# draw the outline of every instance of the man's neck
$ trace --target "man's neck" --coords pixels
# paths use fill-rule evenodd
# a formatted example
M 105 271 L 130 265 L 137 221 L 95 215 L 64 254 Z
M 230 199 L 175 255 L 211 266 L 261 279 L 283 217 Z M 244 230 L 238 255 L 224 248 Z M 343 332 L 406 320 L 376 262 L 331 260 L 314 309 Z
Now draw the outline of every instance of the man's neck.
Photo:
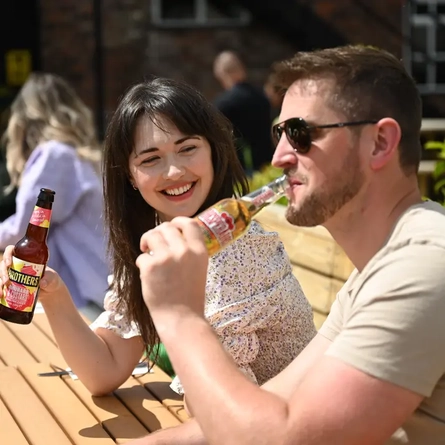
M 246 77 L 243 75 L 232 75 L 234 76 L 229 76 L 223 81 L 223 85 L 226 90 L 230 90 L 231 89 L 236 85 L 247 81 Z
M 360 208 L 350 211 L 346 215 L 342 215 L 335 221 L 328 221 L 325 226 L 336 241 L 343 249 L 356 268 L 361 271 L 371 259 L 384 245 L 393 230 L 396 223 L 406 210 L 412 206 L 421 203 L 422 199 L 416 183 L 411 183 L 409 188 L 404 188 L 403 192 L 393 194 L 393 200 L 382 199 L 382 194 L 375 194 L 373 198 L 369 197 Z

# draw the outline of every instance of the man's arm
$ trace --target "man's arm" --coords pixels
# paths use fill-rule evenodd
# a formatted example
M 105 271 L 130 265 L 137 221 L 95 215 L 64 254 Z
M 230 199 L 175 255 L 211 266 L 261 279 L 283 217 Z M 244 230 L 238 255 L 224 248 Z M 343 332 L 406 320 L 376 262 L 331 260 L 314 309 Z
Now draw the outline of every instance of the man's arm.
M 263 383 L 262 388 L 286 400 L 289 400 L 309 371 L 321 359 L 332 342 L 318 333 L 306 347 L 284 370 L 264 384 Z
M 332 357 L 324 356 L 315 364 L 293 391 L 289 401 L 256 386 L 240 373 L 235 364 L 220 345 L 210 326 L 203 320 L 194 316 L 184 316 L 173 326 L 159 330 L 160 335 L 170 353 L 171 358 L 187 392 L 188 400 L 209 444 L 261 445 L 273 443 L 279 445 L 315 445 L 340 443 L 344 445 L 383 445 L 392 434 L 412 413 L 422 400 L 422 396 L 401 387 L 372 377 Z M 194 367 L 189 366 L 189 358 L 193 352 Z M 177 348 L 177 338 L 181 338 L 181 348 Z
M 205 439 L 201 429 L 195 419 L 192 419 L 185 423 L 179 426 L 161 430 L 147 436 L 128 443 L 128 445 L 207 445 L 208 443 Z
M 275 377 L 264 384 L 262 388 L 285 399 L 289 399 L 294 390 L 302 380 L 310 368 L 321 358 L 331 342 L 324 337 L 318 334 L 288 367 Z M 162 430 L 133 442 L 128 445 L 207 445 L 205 438 L 195 418 L 191 420 L 180 426 Z
M 258 387 L 244 376 L 222 346 L 211 327 L 204 318 L 206 267 L 208 259 L 201 232 L 196 223 L 186 218 L 177 218 L 171 223 L 165 223 L 141 237 L 141 250 L 152 254 L 141 254 L 136 261 L 141 273 L 142 293 L 154 320 L 158 332 L 168 351 L 174 367 L 181 379 L 191 408 L 209 444 L 263 445 L 317 445 L 330 444 L 353 445 L 383 445 L 410 416 L 425 396 L 429 396 L 443 371 L 443 321 L 441 315 L 445 304 L 439 272 L 444 266 L 443 248 L 426 249 L 423 245 L 394 256 L 388 254 L 360 290 L 361 297 L 343 325 L 342 332 L 295 388 L 289 400 Z M 420 361 L 426 364 L 427 379 L 420 377 L 414 367 Z M 405 387 L 397 386 L 401 379 Z

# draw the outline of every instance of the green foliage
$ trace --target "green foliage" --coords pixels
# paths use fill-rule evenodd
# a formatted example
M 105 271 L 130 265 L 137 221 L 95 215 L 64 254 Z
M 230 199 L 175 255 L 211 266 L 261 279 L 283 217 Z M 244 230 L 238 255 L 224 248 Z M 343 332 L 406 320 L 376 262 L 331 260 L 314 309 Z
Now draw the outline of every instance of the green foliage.
M 425 149 L 430 150 L 434 150 L 438 151 L 437 158 L 434 171 L 432 176 L 435 182 L 434 185 L 434 192 L 439 196 L 436 200 L 445 206 L 445 141 L 427 141 L 424 146 Z
M 252 176 L 249 180 L 249 187 L 251 191 L 258 189 L 267 184 L 271 182 L 275 179 L 283 175 L 283 170 L 276 168 L 271 165 L 268 165 L 259 171 L 255 171 Z M 282 205 L 287 205 L 287 198 L 283 197 L 275 203 Z

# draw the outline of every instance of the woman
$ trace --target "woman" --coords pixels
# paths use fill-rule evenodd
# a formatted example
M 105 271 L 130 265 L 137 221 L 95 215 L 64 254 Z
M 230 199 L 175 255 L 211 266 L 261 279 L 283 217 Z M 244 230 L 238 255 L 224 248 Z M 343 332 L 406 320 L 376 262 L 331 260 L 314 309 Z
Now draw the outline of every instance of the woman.
M 61 281 L 53 271 L 46 272 L 48 285 L 43 284 L 40 297 L 61 350 L 70 366 L 94 395 L 104 394 L 116 388 L 129 377 L 144 351 L 151 352 L 159 340 L 149 313 L 142 298 L 139 274 L 135 261 L 140 252 L 139 245 L 141 235 L 160 222 L 170 220 L 177 215 L 192 216 L 223 198 L 247 192 L 247 182 L 235 152 L 230 123 L 201 94 L 186 84 L 167 79 L 157 79 L 134 86 L 123 98 L 110 122 L 105 143 L 104 162 L 104 189 L 110 248 L 113 258 L 114 278 L 112 288 L 105 300 L 106 311 L 88 328 L 76 312 Z M 242 370 L 253 380 L 260 384 L 274 376 L 292 361 L 315 334 L 311 309 L 292 273 L 291 265 L 277 234 L 265 232 L 255 221 L 246 235 L 210 259 L 206 291 L 206 315 L 225 346 Z M 180 383 L 176 380 L 176 390 L 180 393 Z M 2 263 L 3 277 L 6 269 Z
M 91 113 L 66 81 L 55 75 L 44 73 L 32 73 L 22 88 L 11 106 L 11 113 L 4 136 L 6 147 L 7 166 L 11 188 L 18 187 L 15 213 L 0 224 L 0 249 L 17 242 L 24 234 L 40 188 L 45 187 L 56 191 L 48 240 L 50 255 L 48 265 L 58 271 L 66 284 L 77 307 L 84 308 L 90 301 L 103 308 L 103 295 L 107 288 L 107 276 L 109 272 L 109 265 L 106 260 L 106 246 L 104 242 L 103 201 L 100 178 L 96 171 L 100 160 L 100 153 Z

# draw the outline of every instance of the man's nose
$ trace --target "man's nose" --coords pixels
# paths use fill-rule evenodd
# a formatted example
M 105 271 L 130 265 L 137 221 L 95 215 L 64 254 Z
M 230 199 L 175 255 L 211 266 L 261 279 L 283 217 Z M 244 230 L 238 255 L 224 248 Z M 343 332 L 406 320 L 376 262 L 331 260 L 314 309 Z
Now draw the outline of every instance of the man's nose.
M 293 148 L 289 143 L 285 134 L 283 133 L 276 147 L 272 160 L 272 166 L 283 169 L 290 166 L 294 166 L 298 161 L 295 150 Z

